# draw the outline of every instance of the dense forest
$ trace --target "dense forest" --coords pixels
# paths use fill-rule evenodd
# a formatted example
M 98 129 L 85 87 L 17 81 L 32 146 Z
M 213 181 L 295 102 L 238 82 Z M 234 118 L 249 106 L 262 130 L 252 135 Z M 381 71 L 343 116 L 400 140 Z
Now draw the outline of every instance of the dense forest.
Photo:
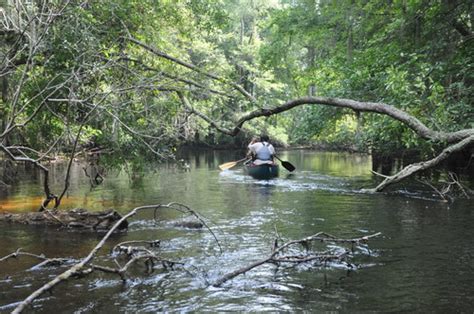
M 28 2 L 8 0 L 1 5 L 1 121 L 0 148 L 6 157 L 16 162 L 30 162 L 43 169 L 42 161 L 53 155 L 87 149 L 113 152 L 108 165 L 120 165 L 126 161 L 138 166 L 146 161 L 173 157 L 177 147 L 187 144 L 242 146 L 252 135 L 264 132 L 280 145 L 310 145 L 314 144 L 382 153 L 412 151 L 424 158 L 432 158 L 449 144 L 456 145 L 442 155 L 465 149 L 472 143 L 474 116 L 473 93 L 473 1 L 260 1 L 256 0 L 216 1 L 122 1 L 115 2 L 39 1 Z
M 314 309 L 305 301 L 294 307 L 250 305 L 246 303 L 256 286 L 218 291 L 225 283 L 262 265 L 310 264 L 318 269 L 328 266 L 349 271 L 383 265 L 394 279 L 396 294 L 407 289 L 400 273 L 411 273 L 409 294 L 421 291 L 424 305 L 403 308 L 392 295 L 383 296 L 386 308 L 373 303 L 374 294 L 392 290 L 384 286 L 386 270 L 366 295 L 330 273 L 337 288 L 327 293 L 333 301 L 359 294 L 372 302 L 368 308 L 358 300 L 345 306 L 315 307 L 322 310 L 350 310 L 353 303 L 358 311 L 442 311 L 445 294 L 449 304 L 464 312 L 472 301 L 469 273 L 472 242 L 468 231 L 473 217 L 467 202 L 474 193 L 458 174 L 474 170 L 474 0 L 158 0 L 27 0 L 0 0 L 0 193 L 0 197 L 18 197 L 38 202 L 38 211 L 12 214 L 0 206 L 0 220 L 72 228 L 79 227 L 96 232 L 108 231 L 91 251 L 82 233 L 59 236 L 50 230 L 30 231 L 0 228 L 9 252 L 0 261 L 10 273 L 0 282 L 7 305 L 0 304 L 0 311 L 15 308 L 15 313 L 49 300 L 38 298 L 61 282 L 99 272 L 118 276 L 125 289 L 131 267 L 144 264 L 148 276 L 159 268 L 158 283 L 176 267 L 189 276 L 173 277 L 163 288 L 165 306 L 153 304 L 151 311 L 176 310 L 306 310 Z M 317 157 L 299 155 L 298 165 L 310 170 L 262 185 L 219 171 L 214 159 L 204 168 L 196 149 L 194 169 L 178 156 L 182 148 L 240 149 L 240 155 L 254 135 L 268 134 L 276 148 L 312 148 L 364 153 L 343 161 L 331 155 L 321 157 L 321 168 L 306 166 Z M 113 197 L 120 209 L 97 212 L 81 208 L 57 210 L 68 195 L 73 169 L 79 162 L 91 184 L 84 196 L 105 204 Z M 125 188 L 116 181 L 94 195 L 108 170 L 124 170 L 143 177 L 149 166 L 156 172 L 168 160 L 178 165 L 137 189 L 131 185 Z M 308 282 L 289 271 L 289 285 L 278 290 L 276 295 L 292 294 L 287 300 L 300 299 L 305 282 L 312 297 L 331 286 L 330 280 Z M 110 293 L 103 285 L 103 303 L 123 311 L 143 310 L 141 296 Z M 7 261 L 22 256 L 42 261 L 28 270 L 65 269 L 63 273 L 31 279 Z M 396 169 L 382 173 L 358 168 L 367 158 L 411 156 Z M 64 310 L 104 312 L 94 286 L 84 289 L 78 284 L 73 293 L 51 298 L 70 300 L 74 292 L 98 300 L 77 310 L 76 299 Z M 154 223 L 140 222 L 131 226 L 148 240 L 118 241 L 113 232 L 129 228 L 128 219 L 144 211 Z M 194 206 L 224 225 L 221 231 L 235 251 L 226 255 L 216 232 Z M 426 190 L 383 192 L 387 187 L 413 176 Z M 194 220 L 157 225 L 167 209 L 191 216 Z M 15 242 L 54 253 L 54 246 L 67 238 L 60 246 L 63 259 L 24 251 Z M 19 188 L 21 180 L 41 182 L 41 198 Z M 433 284 L 417 274 L 433 271 L 443 293 L 424 291 Z M 387 249 L 372 252 L 366 243 L 386 233 Z M 341 237 L 321 231 L 314 233 L 315 224 L 340 233 L 342 227 L 360 234 Z M 261 244 L 269 239 L 263 232 L 275 232 L 268 254 L 255 259 Z M 97 254 L 109 241 L 117 242 L 107 257 Z M 252 292 L 242 298 L 242 308 L 228 302 L 241 292 Z M 323 171 L 338 161 L 338 168 L 353 167 L 347 173 Z M 142 298 L 154 297 L 156 282 L 150 284 Z M 296 167 L 277 156 L 282 166 L 292 172 Z M 41 287 L 27 297 L 19 288 Z M 192 293 L 209 298 L 199 303 L 189 297 Z M 416 269 L 431 258 L 440 264 Z M 161 232 L 164 239 L 149 241 L 150 235 Z M 130 204 L 133 209 L 123 216 L 118 212 Z M 277 225 L 292 236 L 283 240 Z M 367 262 L 385 254 L 386 262 Z M 129 308 L 128 300 L 138 300 L 138 306 Z M 207 229 L 208 233 L 192 233 L 190 229 Z M 214 304 L 213 297 L 222 292 L 223 297 Z M 256 294 L 271 289 L 260 285 Z M 442 175 L 424 170 L 442 169 Z M 161 241 L 170 243 L 158 252 Z M 143 205 L 141 197 L 156 205 Z M 458 167 L 448 170 L 447 160 Z M 55 245 L 43 245 L 54 238 Z M 168 196 L 178 198 L 167 203 Z M 125 191 L 134 197 L 124 198 Z

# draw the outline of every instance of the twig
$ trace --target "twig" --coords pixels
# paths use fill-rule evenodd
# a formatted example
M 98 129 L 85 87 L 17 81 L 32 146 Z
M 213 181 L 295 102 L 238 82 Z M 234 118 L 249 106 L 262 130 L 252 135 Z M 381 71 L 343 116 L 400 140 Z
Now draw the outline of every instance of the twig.
M 51 217 L 57 221 L 62 225 L 65 226 L 66 224 L 57 217 L 50 211 L 52 210 L 46 209 L 44 212 L 51 216 Z
M 449 175 L 453 181 L 453 183 L 457 185 L 465 196 L 466 196 L 467 199 L 469 199 L 469 196 L 462 185 L 460 184 L 459 180 L 456 175 L 452 172 L 449 172 Z
M 417 181 L 428 186 L 434 190 L 442 199 L 445 202 L 449 201 L 446 198 L 446 194 L 448 191 L 441 192 L 434 186 L 428 182 L 424 180 L 416 179 L 416 181 Z M 450 199 L 451 201 L 451 198 Z
M 373 170 L 371 170 L 369 171 L 376 175 L 384 178 L 389 178 L 389 176 L 379 173 Z
M 31 256 L 45 260 L 44 259 L 46 258 L 43 256 L 24 252 L 20 251 L 22 250 L 22 248 L 18 248 L 17 251 L 16 251 L 5 256 L 1 258 L 0 257 L 0 262 L 6 261 L 7 260 L 11 258 L 16 258 L 21 255 Z
M 29 269 L 32 269 L 38 268 L 53 264 L 61 264 L 67 261 L 68 261 L 72 260 L 68 258 L 48 258 L 44 256 L 44 254 L 39 255 L 37 254 L 27 252 L 23 252 L 21 248 L 19 248 L 14 252 L 1 258 L 0 257 L 0 262 L 3 262 L 7 260 L 12 258 L 16 258 L 20 256 L 26 256 L 35 258 L 40 260 L 43 261 Z
M 102 100 L 95 105 L 86 115 L 81 123 L 74 142 L 73 147 L 70 158 L 68 164 L 65 179 L 64 188 L 62 192 L 56 201 L 55 206 L 54 208 L 58 208 L 61 202 L 61 201 L 68 189 L 70 184 L 70 174 L 71 168 L 74 158 L 75 153 L 77 148 L 80 136 L 83 128 L 85 124 L 89 119 L 91 115 L 96 109 L 99 104 L 104 100 L 106 96 L 102 99 Z

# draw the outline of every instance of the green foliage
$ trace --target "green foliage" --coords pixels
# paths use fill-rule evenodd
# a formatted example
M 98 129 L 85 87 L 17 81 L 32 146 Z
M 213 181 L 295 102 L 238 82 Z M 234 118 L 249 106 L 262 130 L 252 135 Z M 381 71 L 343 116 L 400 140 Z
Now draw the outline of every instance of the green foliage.
M 472 10 L 472 3 L 465 2 L 453 3 L 443 2 L 429 3 L 425 1 L 391 2 L 370 1 L 358 2 L 309 1 L 299 0 L 272 12 L 265 31 L 267 41 L 261 50 L 267 69 L 274 69 L 279 79 L 291 86 L 290 97 L 306 95 L 312 85 L 316 95 L 343 97 L 364 101 L 383 102 L 405 110 L 432 128 L 447 131 L 471 127 L 474 119 L 472 92 L 473 42 L 459 33 L 453 26 L 454 21 L 462 22 L 472 33 L 472 25 L 468 19 Z M 347 131 L 343 128 L 338 128 L 347 113 L 329 108 L 312 107 L 294 110 L 289 127 L 293 130 L 289 137 L 298 143 L 313 140 L 335 142 L 344 141 Z M 408 129 L 392 119 L 378 116 L 364 115 L 363 135 L 368 144 L 378 150 L 387 150 L 420 147 L 429 148 Z
M 244 113 L 259 108 L 270 108 L 292 98 L 310 95 L 349 98 L 364 101 L 383 102 L 403 109 L 434 129 L 450 131 L 474 126 L 473 86 L 474 78 L 473 42 L 452 25 L 458 22 L 472 32 L 472 3 L 428 2 L 422 0 L 385 2 L 381 1 L 278 0 L 188 1 L 106 1 L 100 0 L 91 2 L 71 2 L 57 19 L 41 34 L 41 25 L 37 25 L 42 41 L 35 49 L 28 64 L 22 63 L 8 74 L 10 96 L 1 100 L 2 126 L 6 125 L 14 110 L 25 108 L 15 117 L 18 123 L 25 121 L 40 108 L 29 125 L 10 135 L 10 139 L 44 151 L 60 136 L 64 137 L 60 143 L 69 147 L 74 133 L 84 124 L 80 138 L 81 145 L 96 145 L 113 150 L 123 164 L 129 159 L 143 161 L 170 155 L 178 145 L 198 139 L 211 144 L 242 144 L 252 134 L 268 133 L 272 138 L 285 144 L 319 142 L 348 146 L 362 144 L 378 150 L 422 148 L 428 153 L 430 145 L 419 140 L 412 131 L 390 118 L 362 113 L 361 125 L 357 125 L 354 112 L 323 106 L 306 106 L 245 125 L 245 132 L 236 139 L 217 133 L 203 120 L 188 114 L 175 91 L 184 92 L 194 108 L 226 127 L 233 127 L 233 121 Z M 128 41 L 130 36 L 169 55 L 199 68 L 195 71 L 156 55 Z M 229 84 L 238 84 L 258 100 L 252 104 Z M 14 41 L 5 41 L 0 50 L 2 56 L 16 45 Z M 23 49 L 16 57 L 24 59 L 29 49 Z M 218 80 L 207 77 L 203 72 L 218 76 Z M 20 86 L 17 101 L 14 97 L 16 86 Z M 86 120 L 87 114 L 96 105 L 95 112 Z M 21 38 L 21 46 L 28 47 L 28 41 Z

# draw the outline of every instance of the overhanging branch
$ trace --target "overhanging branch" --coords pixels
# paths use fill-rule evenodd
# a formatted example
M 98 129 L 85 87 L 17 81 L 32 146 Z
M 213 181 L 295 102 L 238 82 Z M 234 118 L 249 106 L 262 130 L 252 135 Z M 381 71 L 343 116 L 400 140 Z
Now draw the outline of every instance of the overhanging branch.
M 279 106 L 271 108 L 264 108 L 253 111 L 244 115 L 236 122 L 236 126 L 230 130 L 222 127 L 217 123 L 202 113 L 198 112 L 189 105 L 187 107 L 191 111 L 209 123 L 218 130 L 223 133 L 233 136 L 237 135 L 245 122 L 261 117 L 266 117 L 284 112 L 299 106 L 306 105 L 323 105 L 343 108 L 347 108 L 362 112 L 371 112 L 386 115 L 401 122 L 413 130 L 416 134 L 425 139 L 439 142 L 444 141 L 450 143 L 454 143 L 466 138 L 474 134 L 474 129 L 466 129 L 455 132 L 445 132 L 435 131 L 429 128 L 419 120 L 406 112 L 390 105 L 383 103 L 363 102 L 347 99 L 323 97 L 304 97 L 289 101 Z
M 239 85 L 235 83 L 231 82 L 224 78 L 211 73 L 207 72 L 192 64 L 171 56 L 161 51 L 154 47 L 148 45 L 134 38 L 130 37 L 125 37 L 125 39 L 151 52 L 157 56 L 173 62 L 196 72 L 214 80 L 224 83 L 228 84 L 231 86 L 252 102 L 256 102 L 256 99 L 243 88 Z

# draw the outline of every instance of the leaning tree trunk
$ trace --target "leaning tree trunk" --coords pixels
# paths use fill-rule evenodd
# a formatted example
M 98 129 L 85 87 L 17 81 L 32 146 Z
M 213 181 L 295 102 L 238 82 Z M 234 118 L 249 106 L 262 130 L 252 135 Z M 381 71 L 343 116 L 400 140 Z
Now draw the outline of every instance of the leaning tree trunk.
M 418 172 L 432 168 L 436 166 L 449 157 L 453 153 L 461 150 L 465 148 L 474 143 L 474 135 L 471 136 L 461 141 L 446 148 L 438 155 L 434 158 L 427 161 L 420 162 L 411 164 L 407 166 L 393 176 L 387 176 L 378 186 L 373 189 L 371 189 L 368 191 L 378 192 L 382 191 L 388 186 L 396 183 Z
M 177 92 L 185 108 L 190 112 L 195 114 L 209 123 L 212 127 L 225 134 L 232 136 L 237 135 L 242 129 L 245 122 L 261 117 L 266 117 L 280 113 L 302 105 L 323 105 L 336 107 L 353 109 L 359 114 L 362 112 L 371 112 L 386 115 L 404 124 L 415 132 L 420 137 L 427 140 L 439 143 L 447 143 L 449 146 L 444 149 L 439 155 L 430 160 L 411 164 L 406 167 L 396 174 L 385 178 L 385 180 L 376 187 L 367 191 L 379 192 L 382 191 L 387 187 L 413 175 L 418 172 L 432 168 L 438 165 L 449 157 L 452 153 L 463 150 L 474 143 L 474 129 L 465 129 L 454 132 L 445 132 L 432 130 L 415 117 L 397 108 L 384 103 L 362 102 L 348 99 L 344 99 L 323 97 L 306 97 L 293 100 L 276 107 L 259 109 L 246 114 L 237 120 L 233 128 L 223 128 L 220 123 L 214 121 L 204 114 L 194 109 L 182 92 Z

